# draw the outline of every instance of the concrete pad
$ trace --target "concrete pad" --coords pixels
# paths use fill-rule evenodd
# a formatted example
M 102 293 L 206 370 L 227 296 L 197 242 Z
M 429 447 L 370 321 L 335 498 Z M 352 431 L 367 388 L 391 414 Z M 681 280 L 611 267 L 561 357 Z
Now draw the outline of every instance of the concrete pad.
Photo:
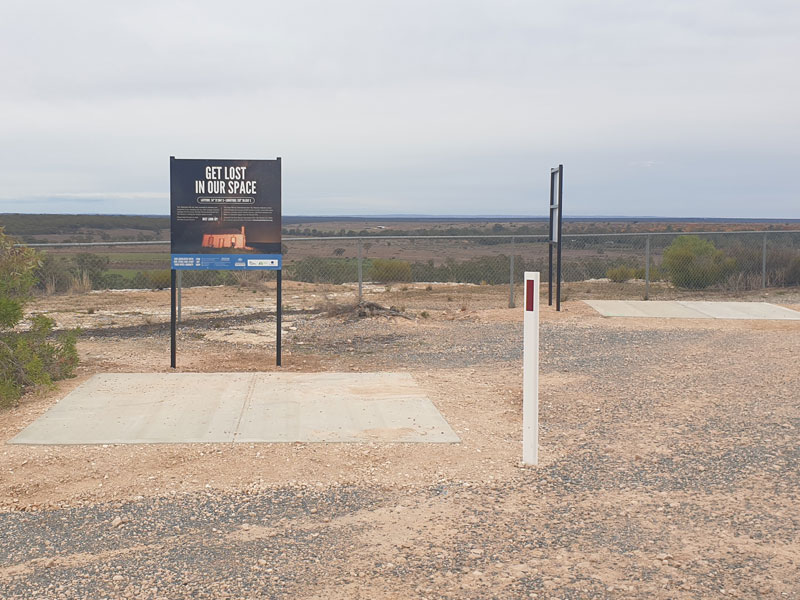
M 724 319 L 748 319 L 771 320 L 800 320 L 800 312 L 765 302 L 711 302 L 683 301 L 680 303 L 689 308 L 696 310 L 713 318 Z
M 668 318 L 698 318 L 703 316 L 695 310 L 684 306 L 679 303 L 671 301 L 634 301 L 612 300 L 586 300 L 587 303 L 604 316 L 615 317 Z
M 611 317 L 679 318 L 779 320 L 800 320 L 800 312 L 764 302 L 723 302 L 701 301 L 631 301 L 609 300 L 586 300 L 585 302 L 604 316 Z
M 74 390 L 8 443 L 17 444 L 58 444 L 230 442 L 408 442 L 451 443 L 461 441 L 408 373 L 220 373 L 208 374 L 186 373 L 159 373 L 155 374 L 108 374 L 96 375 Z

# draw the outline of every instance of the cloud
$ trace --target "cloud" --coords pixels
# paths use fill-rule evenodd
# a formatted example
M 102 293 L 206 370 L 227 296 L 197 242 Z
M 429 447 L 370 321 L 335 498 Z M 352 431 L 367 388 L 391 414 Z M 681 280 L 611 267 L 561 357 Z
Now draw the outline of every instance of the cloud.
M 169 200 L 169 196 L 167 193 L 155 192 L 90 192 L 86 193 L 57 193 L 49 197 L 50 200 L 124 200 L 140 200 L 144 199 L 149 200 Z
M 756 207 L 744 191 L 757 184 L 765 208 L 798 217 L 797 186 L 788 173 L 777 172 L 767 185 L 760 175 L 770 163 L 798 161 L 800 80 L 793 76 L 800 51 L 800 7 L 794 2 L 771 0 L 756 5 L 742 1 L 646 3 L 623 0 L 596 2 L 454 1 L 232 2 L 222 10 L 218 2 L 6 2 L 0 32 L 4 84 L 0 90 L 0 165 L 1 197 L 35 199 L 82 195 L 88 200 L 108 190 L 131 190 L 143 194 L 165 194 L 168 189 L 168 157 L 284 158 L 287 207 L 330 213 L 375 201 L 375 211 L 403 212 L 406 206 L 450 213 L 491 203 L 500 210 L 525 213 L 551 165 L 565 162 L 574 206 L 591 208 L 606 187 L 618 191 L 608 210 L 622 214 L 668 210 L 662 201 L 643 208 L 641 198 L 692 193 L 694 174 L 679 165 L 702 164 L 716 177 L 720 200 L 702 210 L 719 214 Z M 658 181 L 630 177 L 630 169 L 674 175 Z M 681 205 L 681 210 L 700 210 L 696 204 Z

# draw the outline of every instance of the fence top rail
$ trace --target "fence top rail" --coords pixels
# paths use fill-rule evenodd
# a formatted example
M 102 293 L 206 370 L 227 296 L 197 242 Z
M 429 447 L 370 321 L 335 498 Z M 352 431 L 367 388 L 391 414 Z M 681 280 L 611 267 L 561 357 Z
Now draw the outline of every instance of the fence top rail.
M 40 247 L 80 247 L 93 246 L 97 247 L 110 246 L 125 246 L 148 245 L 170 245 L 170 240 L 164 240 L 160 241 L 115 241 L 93 242 L 63 242 L 41 243 L 15 244 L 15 246 Z
M 469 239 L 537 239 L 548 240 L 548 234 L 489 234 L 485 235 L 395 235 L 355 236 L 282 237 L 282 241 L 299 241 L 304 242 L 333 240 L 340 241 L 418 239 L 438 239 L 442 240 Z M 584 233 L 564 234 L 564 238 L 603 237 L 637 237 L 660 236 L 701 235 L 718 235 L 793 234 L 800 233 L 800 230 L 749 230 L 745 231 L 703 231 L 681 232 L 631 232 L 609 233 Z M 16 244 L 14 246 L 43 247 L 87 247 L 122 246 L 161 246 L 170 244 L 170 240 L 158 240 L 154 241 L 115 241 L 93 242 L 63 242 Z
M 485 235 L 387 235 L 365 236 L 335 236 L 303 237 L 283 237 L 282 241 L 302 241 L 325 240 L 371 240 L 394 239 L 486 239 L 490 238 L 494 239 L 499 238 L 511 239 L 532 238 L 537 238 L 548 239 L 548 234 L 489 234 Z
M 744 230 L 742 231 L 696 231 L 686 232 L 682 231 L 662 232 L 632 232 L 610 233 L 586 233 L 570 234 L 564 233 L 562 237 L 635 237 L 658 236 L 704 235 L 727 235 L 750 234 L 783 234 L 800 233 L 800 230 Z

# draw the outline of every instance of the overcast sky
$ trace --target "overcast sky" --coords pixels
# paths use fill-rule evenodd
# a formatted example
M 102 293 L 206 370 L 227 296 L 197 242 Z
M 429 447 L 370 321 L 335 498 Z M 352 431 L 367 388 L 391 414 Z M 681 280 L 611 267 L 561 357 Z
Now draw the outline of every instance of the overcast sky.
M 550 166 L 565 164 L 565 216 L 593 215 L 800 218 L 800 3 L 795 0 L 549 1 L 402 0 L 203 2 L 136 1 L 132 2 L 3 0 L 0 15 L 0 212 L 169 213 L 169 158 L 283 158 L 283 214 L 546 214 Z

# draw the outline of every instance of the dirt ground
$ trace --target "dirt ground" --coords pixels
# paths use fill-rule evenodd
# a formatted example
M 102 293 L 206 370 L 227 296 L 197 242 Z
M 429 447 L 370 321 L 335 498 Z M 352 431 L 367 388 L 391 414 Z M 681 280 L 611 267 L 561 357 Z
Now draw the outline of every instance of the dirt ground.
M 798 598 L 800 549 L 800 405 L 800 322 L 603 318 L 572 294 L 559 314 L 542 302 L 539 467 L 521 467 L 521 308 L 502 308 L 509 295 L 506 287 L 441 285 L 367 286 L 366 299 L 397 310 L 402 316 L 357 316 L 354 287 L 289 283 L 284 288 L 283 369 L 297 371 L 405 371 L 411 373 L 463 441 L 459 444 L 253 444 L 41 446 L 0 446 L 0 598 L 605 598 Z M 72 389 L 98 372 L 169 371 L 168 291 L 120 291 L 39 299 L 32 308 L 51 315 L 61 327 L 82 327 L 78 377 L 25 397 L 17 407 L 0 413 L 0 432 L 5 443 Z M 274 371 L 274 287 L 198 288 L 184 290 L 178 345 L 179 371 Z M 800 311 L 800 292 L 772 290 L 735 298 L 771 301 Z

